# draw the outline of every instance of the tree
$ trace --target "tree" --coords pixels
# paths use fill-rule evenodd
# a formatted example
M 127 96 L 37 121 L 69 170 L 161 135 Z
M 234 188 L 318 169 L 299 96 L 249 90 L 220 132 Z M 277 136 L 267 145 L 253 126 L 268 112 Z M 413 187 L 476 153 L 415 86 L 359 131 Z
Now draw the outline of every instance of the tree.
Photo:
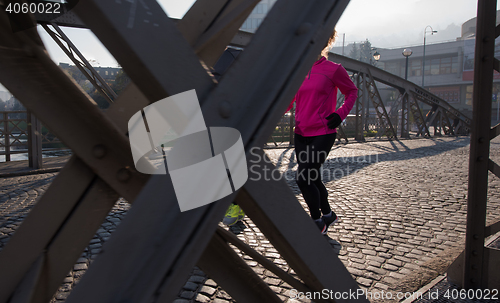
M 120 95 L 122 91 L 126 88 L 131 81 L 130 79 L 123 70 L 120 70 L 115 77 L 114 81 L 111 83 L 106 82 L 114 92 L 118 95 Z M 92 90 L 89 94 L 92 98 L 98 105 L 99 107 L 104 109 L 109 107 L 109 104 L 106 98 L 96 89 L 92 86 Z
M 118 95 L 127 87 L 130 82 L 130 79 L 122 69 L 117 74 L 115 78 L 115 80 L 113 84 L 113 89 L 116 93 Z
M 367 38 L 366 41 L 361 44 L 360 47 L 360 53 L 361 59 L 360 61 L 367 63 L 373 62 L 372 53 L 371 43 L 370 43 Z
M 349 53 L 349 57 L 353 59 L 358 60 L 360 59 L 360 50 L 356 42 L 354 42 L 352 47 Z
M 354 43 L 352 48 L 350 52 L 349 53 L 349 57 L 359 61 L 371 64 L 375 64 L 375 60 L 373 58 L 372 49 L 371 44 L 367 38 L 366 41 L 363 42 L 358 45 L 359 44 Z

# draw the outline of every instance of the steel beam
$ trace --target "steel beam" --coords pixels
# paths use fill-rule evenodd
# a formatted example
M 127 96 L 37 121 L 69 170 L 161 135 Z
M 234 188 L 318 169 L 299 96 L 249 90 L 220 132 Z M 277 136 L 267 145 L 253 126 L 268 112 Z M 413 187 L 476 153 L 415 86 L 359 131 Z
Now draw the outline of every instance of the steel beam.
M 5 298 L 9 297 L 16 285 L 33 263 L 47 246 L 51 242 L 78 202 L 83 193 L 90 185 L 95 176 L 81 160 L 73 156 L 65 168 L 60 173 L 9 242 L 0 254 L 0 280 L 2 284 L 0 295 L 0 302 L 4 302 Z M 133 98 L 130 104 L 119 103 L 109 109 L 107 115 L 111 117 L 125 115 L 128 122 L 128 117 L 144 106 L 137 98 Z M 56 85 L 47 85 L 43 87 L 43 91 L 36 92 L 39 88 L 32 86 L 28 93 L 42 96 L 48 92 L 57 95 L 57 91 L 62 89 Z M 14 77 L 3 83 L 8 86 L 11 91 L 18 93 L 23 101 L 30 96 L 25 95 L 25 90 L 14 85 Z M 36 83 L 36 81 L 46 81 L 46 76 L 41 79 L 35 79 L 39 76 L 35 73 L 27 73 L 24 78 L 26 83 Z M 115 125 L 120 125 L 124 135 L 127 129 L 126 121 L 115 119 Z M 33 58 L 29 56 L 31 67 L 25 65 L 26 69 L 33 70 Z M 76 140 L 83 129 L 72 134 Z M 56 129 L 67 128 L 66 124 L 59 124 Z M 80 255 L 79 251 L 73 251 L 70 255 L 75 254 Z M 17 68 L 21 69 L 22 65 L 18 63 Z M 68 103 L 66 99 L 62 99 L 63 103 Z M 41 58 L 44 54 L 40 54 L 37 58 Z M 89 243 L 83 240 L 83 245 Z M 57 68 L 57 74 L 61 71 Z M 1 67 L 9 66 L 5 64 Z M 42 112 L 41 116 L 45 117 Z
M 487 284 L 484 274 L 488 267 L 488 260 L 485 256 L 484 239 L 484 229 L 486 218 L 486 211 L 488 184 L 488 170 L 490 142 L 491 100 L 493 77 L 493 65 L 495 41 L 494 31 L 496 19 L 496 1 L 478 1 L 475 55 L 474 62 L 473 117 L 471 133 L 468 193 L 466 240 L 465 247 L 463 277 L 462 283 L 464 288 L 486 288 Z
M 37 298 L 44 298 L 43 294 L 51 294 L 51 291 L 55 291 L 54 287 L 59 285 L 67 271 L 82 251 L 75 248 L 78 247 L 83 248 L 88 242 L 88 236 L 82 238 L 78 236 L 83 232 L 87 232 L 92 236 L 98 226 L 94 228 L 73 231 L 74 240 L 78 240 L 78 244 L 71 241 L 62 241 L 66 244 L 65 248 L 70 247 L 72 251 L 67 251 L 59 253 L 49 253 L 57 258 L 64 256 L 67 263 L 61 261 L 56 268 L 45 269 L 45 276 L 49 277 L 48 283 L 42 283 L 38 281 Z M 125 90 L 125 99 L 113 105 L 108 109 L 107 114 L 112 118 L 114 123 L 119 126 L 124 134 L 127 130 L 127 126 L 128 118 L 135 112 L 148 104 L 147 100 L 141 93 L 136 90 L 134 84 Z M 57 178 L 62 182 L 54 182 L 51 188 L 51 192 L 56 192 L 64 188 L 75 188 L 73 183 L 69 186 L 69 184 L 61 185 L 69 180 L 75 182 L 75 179 L 67 175 L 67 171 L 79 170 L 72 163 L 78 159 L 72 159 L 69 163 L 66 170 L 63 170 Z M 61 226 L 46 234 L 45 242 L 41 242 L 37 250 L 35 242 L 30 252 L 33 257 L 18 260 L 24 261 L 24 268 L 29 265 L 32 259 L 38 253 L 50 242 L 57 243 L 54 239 L 54 234 L 57 229 L 64 231 L 68 229 Z M 25 220 L 25 226 L 28 233 L 16 233 L 15 239 L 20 239 L 17 243 L 21 242 L 25 243 L 29 242 L 28 238 L 34 236 L 40 239 L 45 238 L 32 232 L 43 230 L 29 227 L 33 217 L 35 221 L 38 216 L 34 215 Z M 100 223 L 102 216 L 107 214 L 109 210 L 101 207 L 96 209 L 92 213 L 97 220 L 92 222 Z M 56 209 L 60 207 L 56 205 L 50 204 L 50 195 L 46 195 L 41 199 L 48 203 L 38 203 L 40 208 L 49 203 L 46 207 Z M 89 183 L 90 179 L 80 183 L 83 188 L 95 188 L 99 192 L 106 192 L 101 186 L 96 188 L 93 184 Z M 60 219 L 54 218 L 50 219 L 46 217 L 45 220 L 49 220 L 54 223 L 68 221 L 68 213 L 61 213 Z M 73 198 L 65 196 L 68 200 L 65 205 L 71 206 L 78 201 L 78 197 Z M 7 252 L 23 250 L 14 244 L 8 246 Z M 93 198 L 83 197 L 83 204 L 98 200 L 90 195 Z M 19 273 L 23 274 L 22 266 L 17 266 Z M 116 201 L 116 197 L 105 200 L 112 202 Z M 9 281 L 15 281 L 12 276 L 9 275 Z M 54 251 L 50 247 L 49 252 Z M 3 290 L 7 292 L 7 288 L 3 288 Z M 102 206 L 107 204 L 101 202 Z M 15 240 L 10 243 L 16 243 Z M 61 246 L 58 250 L 62 250 Z M 70 203 L 67 202 L 74 201 Z
M 491 128 L 489 136 L 490 141 L 491 140 L 498 136 L 499 134 L 500 136 L 500 124 L 497 124 L 495 127 Z
M 251 147 L 260 146 L 275 124 L 326 40 L 348 1 L 323 1 L 319 4 L 306 1 L 298 1 L 291 4 L 280 0 L 261 27 L 264 34 L 256 36 L 239 61 L 228 72 L 234 74 L 213 89 L 213 84 L 180 34 L 159 11 L 155 1 L 142 1 L 133 15 L 141 22 L 135 23 L 117 13 L 117 3 L 107 2 L 82 1 L 78 7 L 84 20 L 106 44 L 147 98 L 152 101 L 193 87 L 197 90 L 208 125 L 226 125 L 239 128 L 248 152 Z M 95 302 L 122 298 L 136 302 L 147 301 L 154 296 L 159 301 L 172 301 L 186 276 L 201 254 L 200 249 L 206 246 L 219 220 L 232 197 L 228 197 L 217 203 L 183 214 L 179 213 L 174 194 L 167 176 L 152 177 L 142 190 L 134 206 L 69 299 Z M 120 137 L 121 127 L 108 121 L 106 117 L 89 108 L 74 89 L 74 85 L 63 79 L 43 55 L 37 35 L 29 31 L 13 38 L 5 29 L 0 35 L 6 36 L 2 59 L 12 54 L 18 59 L 36 67 L 31 83 L 37 93 L 45 84 L 45 89 L 57 86 L 49 80 L 63 80 L 66 92 L 58 94 L 50 90 L 59 105 L 68 98 L 75 102 L 74 108 L 66 107 L 70 115 L 77 109 L 86 114 L 99 126 L 105 126 L 102 131 L 104 138 Z M 331 289 L 356 288 L 356 284 L 338 259 L 329 265 L 338 275 L 333 281 L 317 266 L 316 254 L 286 242 L 297 240 L 288 238 L 277 242 L 280 247 L 295 247 L 298 252 L 285 252 L 293 265 L 303 274 L 309 271 L 318 276 L 307 276 L 308 283 L 317 288 L 316 281 L 328 286 L 339 278 L 339 285 L 332 285 Z M 76 208 L 74 220 L 70 218 L 61 230 L 62 222 L 54 222 L 51 230 L 41 231 L 45 236 L 37 242 L 38 247 L 45 247 L 55 234 L 54 228 L 60 231 L 47 252 L 55 257 L 67 251 L 63 239 L 70 235 L 85 212 L 85 202 L 81 212 Z M 106 167 L 96 167 L 96 160 L 87 157 L 86 145 L 75 142 L 85 134 L 80 134 L 74 138 L 63 136 L 82 159 L 114 190 L 133 200 L 135 192 L 127 192 L 107 176 L 114 169 L 108 165 L 111 161 L 107 158 Z M 305 214 L 309 222 L 309 232 L 304 231 L 304 239 L 318 237 L 320 255 L 331 251 Z M 59 209 L 53 205 L 44 209 L 42 204 L 31 220 L 36 227 L 44 211 Z M 34 96 L 17 90 L 30 109 L 37 106 L 29 99 Z M 78 182 L 82 189 L 70 201 L 78 201 L 86 188 L 97 189 L 82 186 L 92 181 Z M 158 38 L 153 46 L 145 37 L 144 32 L 167 39 Z M 32 226 L 23 224 L 29 236 L 16 239 L 26 239 L 34 235 Z M 131 238 L 135 238 L 136 247 L 123 250 L 122 245 L 128 245 Z M 37 107 L 40 117 L 51 120 L 50 114 Z M 59 121 L 53 123 L 61 133 L 66 134 L 60 125 L 72 124 Z M 167 51 L 161 54 L 168 57 L 158 64 L 158 49 Z M 93 149 L 92 155 L 100 159 L 102 148 Z M 75 242 L 79 246 L 85 242 L 85 235 L 81 234 Z M 122 141 L 116 138 L 110 142 L 115 143 L 125 152 Z M 67 220 L 68 213 L 57 213 L 58 220 Z M 16 78 L 27 75 L 27 70 L 19 74 L 7 69 Z M 114 152 L 104 148 L 105 156 L 115 157 Z M 50 288 L 43 287 L 33 293 L 45 292 Z M 127 117 L 121 114 L 118 121 L 122 124 Z M 44 80 L 45 75 L 56 75 L 54 79 Z M 36 261 L 22 260 L 28 267 Z M 56 285 L 57 278 L 50 278 L 50 285 Z M 90 233 L 98 220 L 96 215 L 96 220 L 86 233 Z M 143 24 L 143 19 L 150 21 L 149 27 Z M 294 53 L 282 55 L 290 49 L 294 49 Z M 263 78 L 261 70 L 270 70 Z M 34 281 L 44 275 L 34 274 Z M 89 172 L 88 177 L 93 180 L 96 176 Z M 68 202 L 66 209 L 76 207 Z M 290 13 L 283 17 L 282 10 L 286 10 Z M 128 110 L 117 106 L 115 111 Z M 74 125 L 83 126 L 78 119 Z M 161 68 L 169 66 L 168 73 Z M 13 79 L 8 86 L 15 87 Z M 255 91 L 254 86 L 261 87 L 260 91 Z M 100 294 L 96 300 L 91 299 L 96 294 Z M 129 261 L 117 264 L 116 260 Z M 63 272 L 65 265 L 56 271 Z M 129 154 L 122 159 L 130 160 Z M 181 61 L 175 54 L 182 55 Z M 109 279 L 111 271 L 114 279 Z M 25 52 L 29 58 L 23 58 Z
M 237 32 L 241 25 L 246 19 L 258 2 L 257 0 L 237 0 L 229 1 L 225 0 L 209 1 L 206 0 L 202 1 L 197 1 L 190 9 L 182 19 L 178 22 L 177 26 L 190 45 L 193 47 L 197 55 L 209 66 L 213 66 Z
M 409 138 L 409 109 L 408 111 L 409 103 L 409 96 L 407 92 L 405 91 L 403 95 L 399 95 L 401 96 L 401 104 L 402 106 L 401 111 L 402 109 L 401 118 L 401 130 L 400 134 L 401 138 Z M 392 107 L 391 110 L 392 112 Z
M 357 73 L 355 77 L 356 82 L 355 82 L 358 89 L 358 95 L 355 106 L 355 110 L 356 114 L 355 119 L 355 140 L 362 142 L 365 141 L 364 136 L 364 122 L 366 118 L 364 114 L 364 102 L 363 102 L 365 94 L 363 87 L 364 87 L 363 82 L 364 77 L 361 73 Z
M 384 134 L 389 138 L 397 139 L 397 134 L 393 127 L 384 105 L 377 88 L 374 80 L 369 69 L 368 68 L 367 75 L 369 80 L 364 83 L 367 85 L 368 96 L 373 104 L 381 125 L 382 129 L 384 130 Z
M 111 89 L 105 81 L 86 59 L 83 55 L 59 27 L 56 23 L 53 22 L 49 24 L 54 28 L 55 32 L 50 29 L 47 24 L 42 24 L 42 26 L 69 58 L 82 73 L 92 84 L 105 99 L 110 103 L 117 97 L 116 93 Z
M 205 251 L 198 261 L 198 266 L 221 286 L 224 290 L 230 294 L 232 298 L 238 302 L 248 303 L 261 302 L 283 302 L 240 256 L 239 257 L 236 253 L 220 235 L 219 233 L 215 233 L 211 240 L 208 244 Z
M 246 184 L 244 189 L 237 195 L 236 200 L 278 251 L 308 288 L 315 292 L 327 289 L 337 292 L 351 291 L 355 292 L 358 287 L 352 279 L 348 278 L 349 274 L 327 241 L 319 234 L 313 221 L 303 210 L 291 191 L 287 190 L 288 186 L 283 179 L 261 179 Z M 248 160 L 253 169 L 260 174 L 273 172 L 275 168 L 261 151 L 254 151 Z M 358 298 L 357 302 L 367 302 L 366 298 Z M 336 302 L 349 302 L 349 300 L 336 300 Z
M 288 273 L 279 267 L 271 261 L 253 249 L 247 244 L 242 241 L 236 236 L 231 232 L 227 231 L 219 226 L 217 229 L 217 234 L 249 256 L 265 268 L 273 273 L 278 277 L 295 289 L 296 289 L 302 292 L 310 292 L 311 290 L 305 285 L 293 277 Z
M 0 280 L 3 285 L 0 292 L 0 302 L 9 297 L 18 281 L 25 275 L 24 280 L 28 280 L 36 290 L 38 295 L 32 298 L 44 298 L 55 291 L 54 287 L 59 286 L 64 277 L 89 241 L 88 235 L 93 235 L 97 229 L 98 225 L 89 226 L 92 222 L 99 223 L 109 210 L 107 205 L 112 205 L 118 197 L 108 193 L 105 200 L 102 194 L 110 192 L 102 183 L 96 182 L 96 177 L 83 162 L 73 155 L 38 202 L 0 254 L 0 267 L 1 271 Z M 110 107 L 106 113 L 124 134 L 127 130 L 128 117 L 146 105 L 145 98 L 132 84 L 124 92 Z M 34 263 L 37 258 L 48 255 L 62 261 L 49 268 L 41 267 L 44 271 L 45 280 L 39 281 L 37 271 L 27 269 L 39 266 Z M 96 202 L 100 203 L 88 213 L 79 215 L 79 209 Z M 76 219 L 83 220 L 82 225 L 76 224 L 77 228 L 72 228 L 70 223 Z M 62 240 L 65 233 L 70 235 L 66 240 Z M 82 229 L 83 224 L 88 228 Z M 30 245 L 28 250 L 25 245 Z
M 10 29 L 9 21 L 5 12 L 0 11 L 0 27 L 2 36 L 0 40 L 0 82 L 12 92 L 34 114 L 81 159 L 97 174 L 125 198 L 132 201 L 142 187 L 147 177 L 135 171 L 127 137 L 122 133 L 115 126 L 96 105 L 48 56 L 39 38 L 35 28 L 14 33 Z M 29 20 L 29 15 L 18 14 L 10 17 L 23 19 Z M 19 84 L 19 79 L 23 79 L 24 84 L 29 83 L 30 90 Z
M 308 1 L 298 1 L 291 4 L 281 1 L 276 4 L 268 17 L 261 27 L 265 35 L 256 35 L 247 49 L 227 73 L 225 79 L 205 98 L 204 92 L 198 94 L 207 124 L 226 125 L 237 127 L 240 131 L 247 148 L 265 141 L 268 131 L 281 115 L 322 46 L 318 41 L 326 41 L 334 24 L 347 3 L 343 1 L 327 1 L 313 4 Z M 104 262 L 115 252 L 134 261 L 134 256 L 141 256 L 141 262 L 125 262 L 113 272 L 114 280 L 119 279 L 100 293 L 98 300 L 107 300 L 101 295 L 124 296 L 132 300 L 145 297 L 159 289 L 160 296 L 158 300 L 169 300 L 176 294 L 182 280 L 178 278 L 187 275 L 199 255 L 199 248 L 205 246 L 208 240 L 206 235 L 210 233 L 229 203 L 228 199 L 201 209 L 190 211 L 190 220 L 186 220 L 185 215 L 168 208 L 174 204 L 172 188 L 165 189 L 164 182 L 169 182 L 166 177 L 152 177 L 144 191 L 144 195 L 138 198 L 134 207 L 117 230 L 105 249 L 109 253 L 100 256 L 74 291 L 69 300 L 90 300 L 100 290 L 85 291 L 90 284 L 100 288 L 99 280 L 107 279 L 110 268 L 110 262 Z M 122 250 L 120 244 L 124 239 L 128 244 L 130 236 L 129 228 L 137 228 L 136 222 L 144 222 L 139 219 L 143 212 L 155 213 L 149 222 L 156 232 L 154 239 L 163 239 L 152 250 L 150 233 L 143 233 L 138 241 L 144 243 L 128 251 Z M 136 45 L 135 26 L 131 33 L 121 29 L 125 26 L 118 19 L 116 24 L 97 17 L 94 22 L 105 22 L 120 35 L 104 39 L 106 28 L 100 26 L 97 33 L 106 45 L 106 41 L 123 42 L 121 51 L 125 51 L 130 56 L 135 50 L 126 44 L 127 39 Z M 141 72 L 127 71 L 128 62 L 123 62 L 124 68 L 141 90 L 146 94 L 145 86 L 156 92 L 168 90 L 153 87 L 158 84 L 167 86 L 169 83 L 155 81 L 149 84 L 134 80 Z M 92 13 L 104 17 L 109 14 L 99 12 L 109 9 L 114 12 L 113 7 L 107 3 L 99 3 L 92 6 Z M 297 52 L 286 56 L 278 55 L 291 47 Z M 192 220 L 200 222 L 196 228 L 190 226 L 180 228 Z M 87 25 L 94 28 L 84 16 L 85 12 L 79 12 Z M 265 94 L 255 91 L 254 87 L 260 85 Z M 280 11 L 286 8 L 290 14 L 283 16 Z M 296 32 L 288 26 L 292 23 L 296 24 Z M 173 226 L 184 231 L 180 234 L 174 231 Z M 166 197 L 166 201 L 157 201 L 159 196 Z M 116 51 L 115 46 L 109 46 L 112 53 Z M 252 115 L 245 109 L 251 105 Z M 123 273 L 132 270 L 129 274 L 117 274 L 116 270 Z M 130 282 L 134 282 L 135 288 L 129 288 Z M 123 294 L 119 291 L 126 289 L 130 292 Z M 141 268 L 140 272 L 134 272 L 134 268 Z M 233 100 L 238 100 L 238 105 L 232 104 Z M 267 45 L 269 48 L 262 49 L 261 45 Z M 132 56 L 144 58 L 143 54 Z M 310 43 L 313 38 L 319 43 Z M 271 70 L 263 75 L 262 70 Z M 140 226 L 143 231 L 147 226 Z M 169 271 L 169 276 L 162 276 Z
M 426 135 L 431 138 L 430 133 L 427 124 L 424 120 L 424 118 L 421 111 L 414 93 L 412 91 L 409 96 L 409 108 L 413 118 L 418 128 L 417 135 L 418 137 L 421 133 L 424 137 Z
M 430 105 L 437 105 L 445 110 L 465 123 L 466 126 L 470 128 L 471 119 L 452 107 L 449 103 L 415 84 L 411 82 L 368 64 L 343 56 L 337 54 L 329 53 L 329 60 L 341 64 L 347 71 L 357 73 L 363 70 L 369 69 L 373 78 L 377 81 L 392 87 L 397 88 L 400 92 L 402 91 L 411 92 L 423 102 Z
M 28 110 L 26 114 L 27 116 L 27 122 L 28 144 L 29 167 L 35 169 L 39 169 L 43 168 L 42 142 L 42 127 L 40 121 Z M 4 124 L 8 124 L 7 122 Z

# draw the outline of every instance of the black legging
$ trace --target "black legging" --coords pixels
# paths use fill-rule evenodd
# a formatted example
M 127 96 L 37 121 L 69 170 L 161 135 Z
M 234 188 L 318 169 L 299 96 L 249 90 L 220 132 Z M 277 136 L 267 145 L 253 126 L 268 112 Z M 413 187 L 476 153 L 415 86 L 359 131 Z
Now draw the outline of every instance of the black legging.
M 312 219 L 320 219 L 321 213 L 328 214 L 332 211 L 327 198 L 328 193 L 321 179 L 320 172 L 320 167 L 325 161 L 336 139 L 336 133 L 309 137 L 305 137 L 295 133 L 295 151 L 298 164 L 297 177 L 296 182 L 309 208 Z

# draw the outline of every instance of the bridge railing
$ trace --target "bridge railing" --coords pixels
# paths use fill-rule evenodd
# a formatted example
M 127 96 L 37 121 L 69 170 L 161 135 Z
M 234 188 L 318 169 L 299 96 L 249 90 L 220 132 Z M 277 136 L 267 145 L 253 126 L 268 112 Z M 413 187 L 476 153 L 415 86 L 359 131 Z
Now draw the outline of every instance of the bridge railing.
M 52 133 L 45 127 L 31 114 L 27 111 L 0 111 L 0 156 L 5 156 L 3 161 L 7 162 L 12 160 L 12 155 L 19 154 L 27 154 L 30 161 L 30 167 L 37 168 L 41 168 L 42 151 L 53 151 L 67 149 L 67 147 Z

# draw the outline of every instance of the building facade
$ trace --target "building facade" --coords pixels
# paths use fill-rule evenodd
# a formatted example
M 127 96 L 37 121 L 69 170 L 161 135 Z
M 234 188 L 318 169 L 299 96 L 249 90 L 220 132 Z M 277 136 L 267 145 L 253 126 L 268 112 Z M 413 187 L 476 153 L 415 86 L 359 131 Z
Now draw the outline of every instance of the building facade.
M 424 46 L 421 45 L 390 49 L 376 48 L 381 57 L 376 66 L 400 77 L 405 78 L 406 66 L 406 59 L 402 54 L 404 49 L 411 49 L 412 53 L 408 61 L 408 80 L 418 85 L 423 86 L 431 92 L 443 99 L 468 116 L 472 116 L 472 91 L 476 17 L 465 22 L 462 26 L 461 37 L 457 37 L 454 41 L 426 44 L 424 61 Z M 495 72 L 494 79 L 492 101 L 493 105 L 492 116 L 493 120 L 500 120 L 500 74 Z M 380 84 L 379 90 L 387 106 L 390 106 L 394 95 L 398 95 L 389 87 Z M 500 58 L 500 39 L 496 40 L 495 57 Z M 332 52 L 341 54 L 342 47 L 332 48 Z M 500 11 L 497 11 L 497 20 L 500 20 Z
M 260 25 L 267 14 L 276 1 L 277 0 L 261 0 L 256 6 L 252 12 L 246 20 L 242 25 L 240 29 L 248 32 L 255 33 L 257 29 Z

